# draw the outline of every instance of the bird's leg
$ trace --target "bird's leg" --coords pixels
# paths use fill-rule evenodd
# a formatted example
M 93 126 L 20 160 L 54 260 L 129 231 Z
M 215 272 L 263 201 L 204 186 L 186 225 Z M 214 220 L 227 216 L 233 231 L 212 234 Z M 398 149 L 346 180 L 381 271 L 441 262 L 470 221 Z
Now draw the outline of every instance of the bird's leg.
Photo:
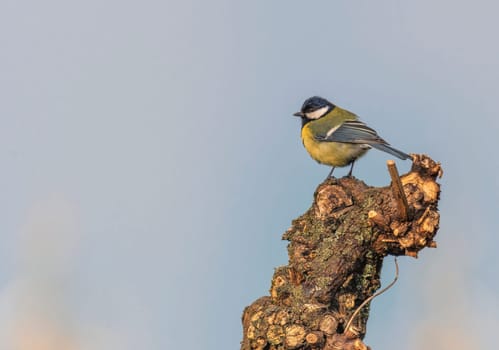
M 350 169 L 348 174 L 347 177 L 350 177 L 348 178 L 352 177 L 352 173 L 355 161 L 352 161 Z
M 334 165 L 326 178 L 327 179 L 333 176 L 332 175 L 332 174 L 335 168 Z

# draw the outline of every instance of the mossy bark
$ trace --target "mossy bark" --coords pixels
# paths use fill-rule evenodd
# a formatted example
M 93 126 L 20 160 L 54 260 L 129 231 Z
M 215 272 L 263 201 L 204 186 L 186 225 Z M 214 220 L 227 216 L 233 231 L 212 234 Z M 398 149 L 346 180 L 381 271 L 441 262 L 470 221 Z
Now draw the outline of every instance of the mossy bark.
M 361 303 L 376 292 L 380 285 L 380 275 L 384 257 L 388 255 L 402 255 L 417 256 L 417 252 L 425 247 L 437 247 L 433 239 L 438 229 L 439 219 L 437 208 L 440 189 L 436 179 L 442 172 L 440 165 L 424 155 L 413 155 L 413 166 L 409 173 L 400 177 L 407 202 L 406 212 L 401 214 L 399 197 L 392 186 L 378 188 L 370 187 L 355 178 L 329 179 L 320 184 L 314 195 L 314 202 L 308 211 L 292 222 L 292 226 L 282 236 L 290 242 L 288 246 L 289 265 L 276 268 L 271 284 L 270 296 L 260 298 L 244 310 L 242 350 L 313 349 L 369 349 L 362 341 L 365 334 L 369 311 L 368 305 L 356 316 L 349 329 L 344 329 L 350 317 Z

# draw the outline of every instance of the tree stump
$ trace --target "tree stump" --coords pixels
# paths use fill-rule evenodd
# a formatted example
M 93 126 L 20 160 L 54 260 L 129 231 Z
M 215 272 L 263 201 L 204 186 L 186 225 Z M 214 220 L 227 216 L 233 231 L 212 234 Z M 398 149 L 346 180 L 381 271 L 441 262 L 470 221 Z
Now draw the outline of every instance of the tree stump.
M 315 191 L 313 204 L 307 212 L 292 222 L 292 226 L 282 236 L 290 242 L 288 246 L 289 264 L 276 268 L 271 284 L 270 295 L 262 297 L 245 308 L 242 319 L 243 325 L 243 338 L 240 350 L 273 350 L 294 349 L 357 350 L 370 349 L 363 343 L 369 312 L 369 303 L 356 313 L 353 320 L 348 322 L 358 307 L 380 288 L 380 276 L 383 260 L 388 255 L 417 257 L 417 252 L 426 247 L 436 247 L 434 237 L 438 229 L 439 221 L 438 205 L 440 186 L 435 180 L 443 174 L 440 165 L 425 155 L 413 155 L 412 170 L 399 178 L 393 163 L 388 164 L 392 181 L 390 186 L 377 188 L 368 186 L 363 182 L 354 178 L 326 179 Z

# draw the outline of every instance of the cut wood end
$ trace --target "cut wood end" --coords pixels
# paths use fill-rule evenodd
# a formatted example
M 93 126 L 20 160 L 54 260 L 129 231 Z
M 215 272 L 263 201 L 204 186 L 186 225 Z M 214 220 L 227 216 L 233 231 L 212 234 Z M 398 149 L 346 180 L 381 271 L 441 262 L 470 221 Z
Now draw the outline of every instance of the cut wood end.
M 364 344 L 360 339 L 356 339 L 353 344 L 352 348 L 355 350 L 366 350 L 370 348 Z
M 285 342 L 289 349 L 290 348 L 294 348 L 302 344 L 306 334 L 305 328 L 299 325 L 292 325 L 285 328 Z
M 406 256 L 412 257 L 417 259 L 418 257 L 418 253 L 415 251 L 406 250 L 405 253 Z
M 338 325 L 338 320 L 337 322 L 336 318 L 331 315 L 325 315 L 321 322 L 319 327 L 321 331 L 328 335 L 332 335 L 332 334 L 336 333 Z
M 379 213 L 373 210 L 372 210 L 368 212 L 368 220 L 373 224 L 385 230 L 388 230 L 389 228 L 388 224 L 388 220 Z
M 306 335 L 305 340 L 308 344 L 313 345 L 318 345 L 322 343 L 324 338 L 324 334 L 323 333 L 318 331 L 314 331 L 314 332 L 309 333 Z
M 275 345 L 281 344 L 283 339 L 284 339 L 285 334 L 283 328 L 280 326 L 275 325 L 271 325 L 268 329 L 266 336 L 269 343 Z

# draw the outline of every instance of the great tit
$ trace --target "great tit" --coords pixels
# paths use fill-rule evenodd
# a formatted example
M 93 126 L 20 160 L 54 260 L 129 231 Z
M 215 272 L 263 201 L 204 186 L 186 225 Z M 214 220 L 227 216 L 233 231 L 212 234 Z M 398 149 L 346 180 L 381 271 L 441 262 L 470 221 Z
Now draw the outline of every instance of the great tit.
M 313 159 L 322 164 L 333 166 L 328 176 L 331 177 L 335 167 L 351 166 L 348 176 L 351 176 L 355 160 L 362 156 L 372 147 L 391 154 L 403 160 L 411 158 L 411 156 L 392 147 L 378 135 L 376 131 L 359 120 L 357 115 L 339 107 L 321 97 L 316 96 L 306 99 L 300 111 L 293 115 L 302 118 L 301 137 L 305 148 Z

